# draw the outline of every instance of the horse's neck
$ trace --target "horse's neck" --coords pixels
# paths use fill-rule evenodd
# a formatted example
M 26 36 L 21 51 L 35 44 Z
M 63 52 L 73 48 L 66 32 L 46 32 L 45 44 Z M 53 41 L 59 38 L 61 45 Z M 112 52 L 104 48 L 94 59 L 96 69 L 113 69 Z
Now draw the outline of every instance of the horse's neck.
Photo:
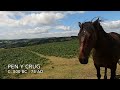
M 109 40 L 109 35 L 105 32 L 101 26 L 99 28 L 98 27 L 96 31 L 98 32 L 96 32 L 97 36 L 96 44 L 95 47 L 97 48 L 101 47 L 105 47 L 106 49 L 107 45 L 107 44 Z

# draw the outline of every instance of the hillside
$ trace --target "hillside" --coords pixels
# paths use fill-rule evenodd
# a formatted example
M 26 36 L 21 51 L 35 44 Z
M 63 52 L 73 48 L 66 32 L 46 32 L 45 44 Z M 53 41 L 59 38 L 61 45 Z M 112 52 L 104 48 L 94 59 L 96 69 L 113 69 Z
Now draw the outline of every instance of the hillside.
M 34 45 L 21 47 L 11 48 L 1 48 L 0 51 L 0 73 L 0 78 L 3 79 L 42 79 L 96 79 L 96 70 L 93 64 L 93 61 L 91 56 L 90 55 L 89 62 L 87 65 L 80 64 L 78 59 L 79 49 L 79 45 L 77 37 L 73 37 L 66 40 L 61 41 L 63 38 L 58 41 L 55 38 L 56 42 L 50 40 L 52 39 L 46 39 L 51 41 L 48 44 L 48 42 Z M 11 64 L 18 65 L 35 64 L 39 64 L 41 68 L 39 69 L 42 70 L 42 74 L 36 67 L 34 70 L 28 69 L 29 71 L 28 73 L 24 73 L 21 71 L 19 74 L 18 71 L 17 71 L 14 73 L 8 73 L 8 65 Z M 21 69 L 20 67 L 17 69 L 12 66 L 11 69 L 13 70 L 26 70 L 26 68 L 25 67 Z M 117 75 L 119 78 L 120 74 L 120 65 L 118 65 L 117 71 Z M 103 79 L 104 72 L 104 68 L 101 68 L 102 72 L 101 70 L 102 77 Z M 108 79 L 110 76 L 110 70 L 108 70 Z M 32 71 L 32 73 L 29 72 Z
M 42 38 L 28 39 L 22 39 L 8 40 L 0 40 L 0 48 L 12 48 L 21 47 L 30 46 L 42 44 L 55 42 L 59 42 L 68 41 L 74 39 L 78 38 L 76 37 L 78 36 L 73 36 L 69 37 L 58 37 L 46 38 Z
M 64 40 L 62 43 L 61 40 L 63 40 L 63 38 L 54 39 L 51 43 L 47 42 L 43 44 L 42 42 L 42 44 L 29 46 L 23 47 L 9 48 L 11 47 L 7 48 L 4 48 L 6 49 L 2 48 L 0 50 L 0 71 L 3 71 L 1 72 L 0 73 L 0 78 L 20 78 L 18 77 L 22 74 L 21 73 L 19 74 L 15 74 L 17 73 L 13 74 L 8 74 L 8 65 L 11 64 L 16 64 L 14 65 L 19 64 L 19 65 L 24 64 L 40 64 L 41 66 L 42 67 L 48 64 L 49 63 L 50 63 L 48 58 L 40 56 L 41 55 L 36 55 L 36 53 L 38 53 L 39 52 L 41 54 L 46 55 L 50 55 L 64 57 L 72 57 L 76 56 L 76 51 L 78 47 L 75 47 L 78 45 L 77 40 L 77 39 L 73 37 L 74 38 L 69 38 L 69 41 L 68 38 L 64 39 Z M 51 39 L 46 39 L 49 41 L 51 41 Z M 55 40 L 56 40 L 56 42 L 52 42 Z M 37 52 L 35 53 L 32 52 Z M 19 67 L 18 69 L 20 69 Z
M 80 64 L 78 58 L 64 58 L 52 56 L 44 56 L 49 59 L 50 62 L 51 60 L 51 63 L 42 68 L 44 71 L 43 73 L 37 74 L 31 74 L 21 75 L 21 77 L 19 78 L 24 79 L 97 79 L 96 72 L 96 70 L 94 66 L 92 58 L 89 59 L 89 63 L 86 65 Z M 120 65 L 116 65 L 118 66 L 117 71 L 116 70 L 117 75 L 116 77 L 120 79 Z M 104 77 L 104 68 L 101 68 L 101 79 L 105 78 Z M 108 78 L 109 80 L 110 76 L 110 69 L 108 69 L 108 74 L 107 72 Z
M 25 71 L 25 68 L 22 68 L 22 69 L 19 67 L 20 68 L 15 68 L 15 66 L 12 65 L 16 65 L 32 64 L 40 64 L 41 68 L 42 67 L 49 63 L 48 59 L 37 55 L 33 53 L 30 52 L 30 51 L 20 48 L 12 48 L 10 49 L 0 49 L 0 77 L 1 79 L 14 78 L 18 78 L 19 76 L 20 74 L 21 76 L 21 72 L 19 73 L 15 72 L 15 69 L 16 70 L 24 69 Z M 8 70 L 13 71 L 14 71 L 13 73 L 8 73 Z M 13 66 L 10 68 L 8 68 L 8 65 L 11 65 Z

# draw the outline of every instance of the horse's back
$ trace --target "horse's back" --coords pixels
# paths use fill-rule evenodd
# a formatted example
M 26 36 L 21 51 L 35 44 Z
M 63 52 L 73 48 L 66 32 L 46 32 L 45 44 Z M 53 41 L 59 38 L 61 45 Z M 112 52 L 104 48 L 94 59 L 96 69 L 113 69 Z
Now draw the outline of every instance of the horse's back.
M 111 33 L 107 33 L 113 37 L 111 38 L 113 38 L 118 42 L 120 43 L 120 34 L 119 34 L 115 32 L 109 32 Z
M 120 34 L 119 34 L 115 32 L 111 32 L 108 34 L 112 36 L 113 39 L 114 37 L 114 40 L 118 43 L 114 43 L 116 44 L 116 51 L 115 49 L 116 53 L 117 54 L 118 54 L 120 60 Z

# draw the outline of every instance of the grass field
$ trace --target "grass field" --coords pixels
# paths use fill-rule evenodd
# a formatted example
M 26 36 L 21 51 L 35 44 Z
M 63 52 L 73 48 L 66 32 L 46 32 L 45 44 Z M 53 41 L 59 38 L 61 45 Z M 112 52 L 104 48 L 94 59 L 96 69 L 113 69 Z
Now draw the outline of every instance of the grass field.
M 92 58 L 89 59 L 89 63 L 85 65 L 80 64 L 77 57 L 76 58 L 72 58 L 70 59 L 58 57 L 52 56 L 45 56 L 47 59 L 48 57 L 51 63 L 42 68 L 44 71 L 43 73 L 39 74 L 27 74 L 20 77 L 20 78 L 25 79 L 97 79 L 96 74 L 96 70 L 93 64 L 93 62 Z M 104 68 L 101 68 L 101 75 L 102 75 L 101 79 L 103 79 L 104 73 Z M 118 65 L 117 71 L 117 75 L 120 75 L 120 65 Z M 109 79 L 110 77 L 110 69 L 108 69 L 108 73 L 107 74 Z M 38 52 L 37 54 L 39 55 Z
M 93 61 L 91 57 L 89 59 L 89 63 L 85 65 L 79 63 L 78 56 L 78 48 L 79 50 L 78 40 L 76 39 L 74 39 L 70 41 L 58 42 L 50 43 L 38 45 L 24 47 L 18 48 L 4 49 L 0 49 L 0 78 L 3 79 L 11 78 L 12 79 L 97 79 L 96 74 L 96 70 L 93 64 Z M 7 70 L 7 65 L 12 63 L 15 64 L 29 64 L 27 63 L 34 64 L 39 64 L 43 67 L 40 68 L 43 70 L 43 73 L 38 73 L 32 74 L 34 73 L 20 74 L 8 74 L 6 70 Z M 117 65 L 117 72 L 116 70 L 117 75 L 120 75 L 120 65 Z M 104 72 L 104 68 L 101 68 L 101 73 L 103 79 Z M 110 76 L 110 71 L 108 68 L 108 79 Z
M 79 47 L 78 40 L 77 39 L 73 39 L 69 41 L 60 42 L 56 42 L 44 44 L 32 46 L 27 47 L 24 49 L 30 50 L 36 52 L 40 54 L 46 55 L 59 57 L 68 58 L 72 58 L 77 56 L 78 55 L 78 51 Z
M 9 78 L 18 78 L 20 74 L 13 74 L 15 75 L 11 74 L 8 74 L 8 64 L 20 65 L 21 63 L 21 65 L 26 64 L 40 64 L 42 68 L 42 66 L 44 66 L 50 62 L 47 61 L 49 60 L 43 57 L 41 57 L 33 53 L 32 53 L 29 51 L 25 49 L 21 48 L 12 48 L 10 49 L 0 49 L 0 78 L 4 79 Z

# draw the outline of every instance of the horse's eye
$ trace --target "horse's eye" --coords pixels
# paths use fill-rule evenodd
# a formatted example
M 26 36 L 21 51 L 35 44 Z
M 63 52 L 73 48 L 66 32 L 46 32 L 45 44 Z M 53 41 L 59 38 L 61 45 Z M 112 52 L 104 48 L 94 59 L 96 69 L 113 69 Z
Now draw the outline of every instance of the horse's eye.
M 83 31 L 83 35 L 85 35 L 86 31 Z

